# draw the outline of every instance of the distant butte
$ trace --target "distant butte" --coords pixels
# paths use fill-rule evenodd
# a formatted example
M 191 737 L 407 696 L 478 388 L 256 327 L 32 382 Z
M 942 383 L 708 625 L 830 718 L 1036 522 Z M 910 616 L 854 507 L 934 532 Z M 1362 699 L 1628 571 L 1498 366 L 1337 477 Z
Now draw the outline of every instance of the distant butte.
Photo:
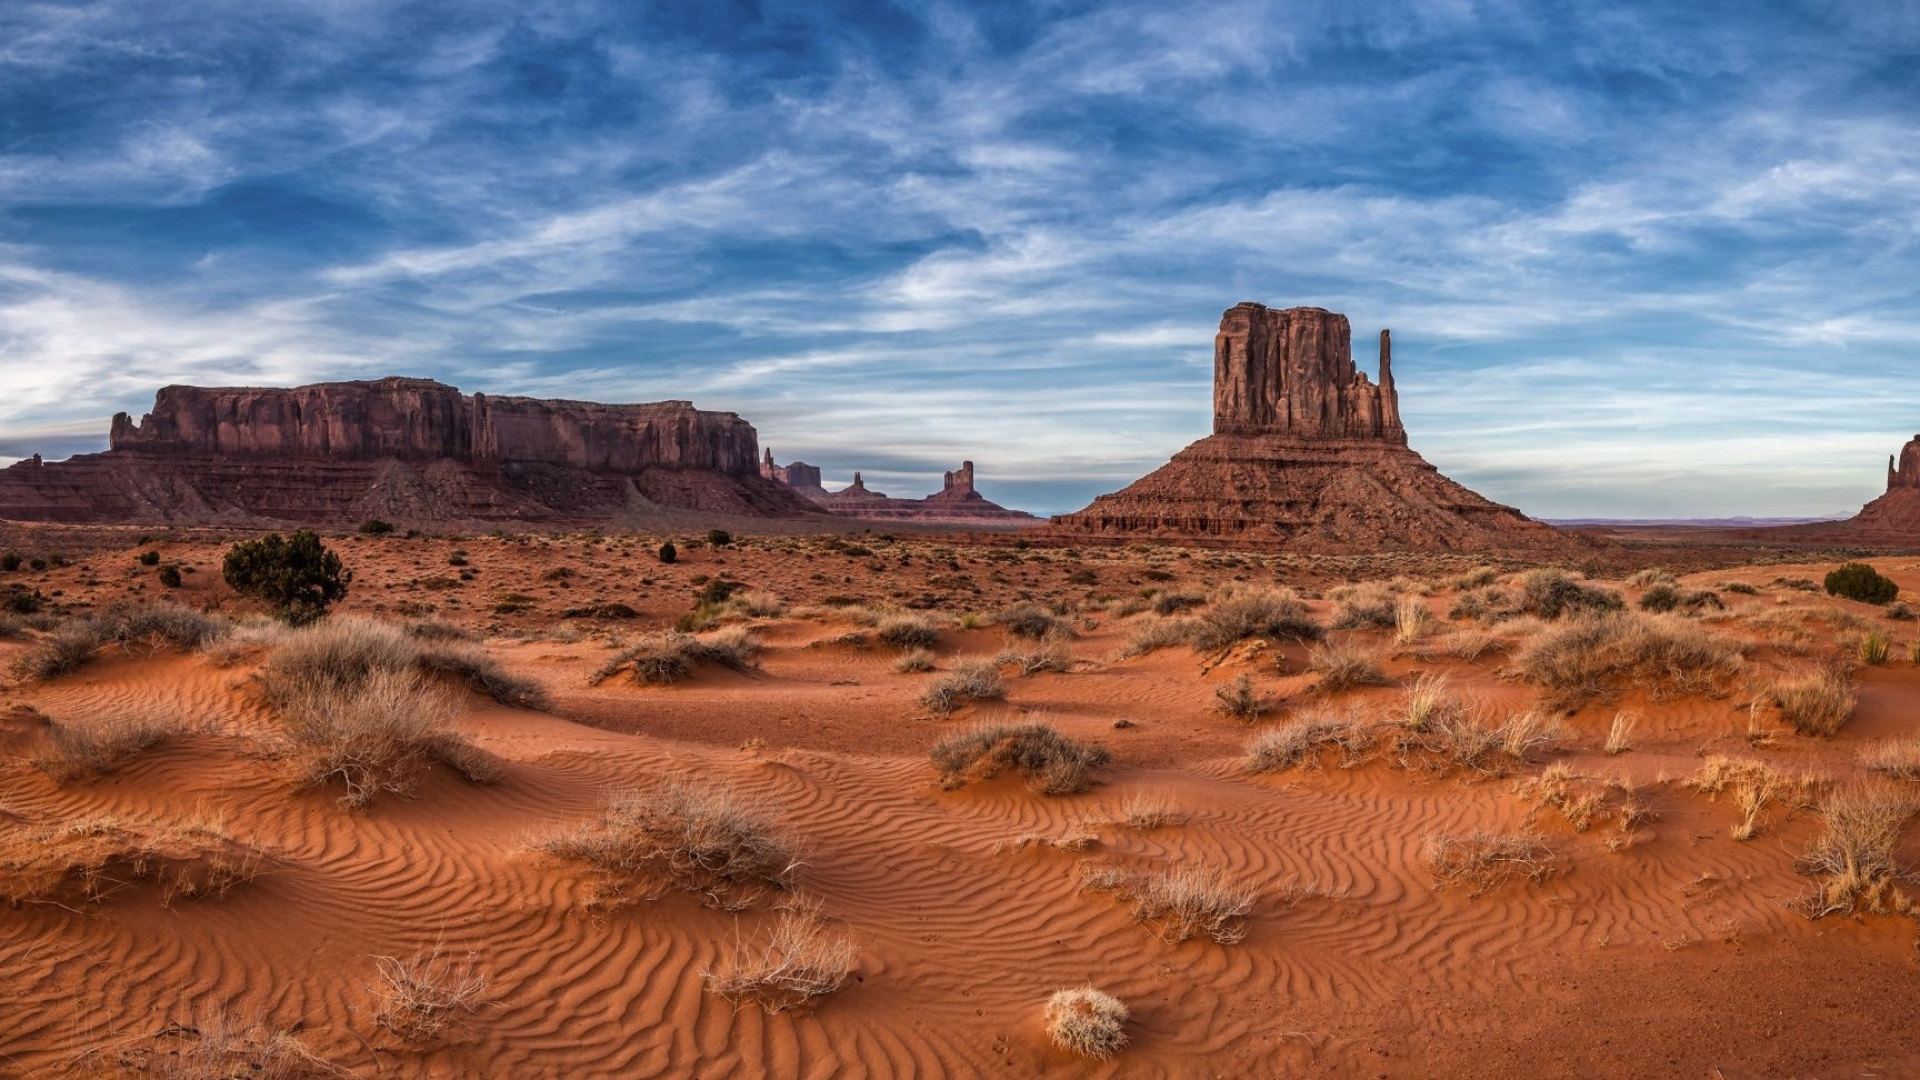
M 1053 518 L 1055 532 L 1073 535 L 1219 539 L 1316 551 L 1561 549 L 1590 544 L 1485 498 L 1443 476 L 1408 445 L 1393 377 L 1390 334 L 1381 331 L 1379 384 L 1354 367 L 1347 317 L 1316 307 L 1274 309 L 1248 301 L 1225 311 L 1215 341 L 1213 434 L 1181 450 L 1168 464 L 1117 493 L 1102 495 L 1081 512 Z
M 0 518 L 47 521 L 261 525 L 278 522 L 341 526 L 375 518 L 407 523 L 504 522 L 575 525 L 648 524 L 676 512 L 754 517 L 802 517 L 819 512 L 812 504 L 760 475 L 756 431 L 737 414 L 698 410 L 688 401 L 619 405 L 472 394 L 428 379 L 393 378 L 320 384 L 288 389 L 167 387 L 158 392 L 153 410 L 137 423 L 124 413 L 113 418 L 108 451 L 45 463 L 37 456 L 0 470 Z
M 823 488 L 819 468 L 797 460 L 783 467 L 775 464 L 770 449 L 761 462 L 761 475 L 785 485 L 820 508 L 839 516 L 882 521 L 905 521 L 935 524 L 1013 526 L 1038 523 L 1039 519 L 1026 512 L 1008 509 L 984 498 L 974 487 L 974 462 L 965 460 L 959 469 L 944 473 L 942 491 L 919 499 L 896 498 L 868 489 L 858 471 L 851 485 L 836 492 Z

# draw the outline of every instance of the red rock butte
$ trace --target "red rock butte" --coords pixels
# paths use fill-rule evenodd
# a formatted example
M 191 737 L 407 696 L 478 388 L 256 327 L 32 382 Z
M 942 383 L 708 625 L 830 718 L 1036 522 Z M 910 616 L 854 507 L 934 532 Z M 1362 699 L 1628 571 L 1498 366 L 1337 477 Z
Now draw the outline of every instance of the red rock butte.
M 737 414 L 699 410 L 687 401 L 618 405 L 473 394 L 430 380 L 391 377 L 378 380 L 319 384 L 289 389 L 165 387 L 139 424 L 123 413 L 113 418 L 108 451 L 50 463 L 35 456 L 0 471 L 0 518 L 76 522 L 151 522 L 253 525 L 272 522 L 342 525 L 377 517 L 402 523 L 511 522 L 578 524 L 643 524 L 674 511 L 761 517 L 799 516 L 819 512 L 811 504 L 759 475 L 756 431 Z
M 919 499 L 897 498 L 869 489 L 858 471 L 851 485 L 838 491 L 829 491 L 822 486 L 820 468 L 797 460 L 785 466 L 776 465 L 769 449 L 761 464 L 761 475 L 784 485 L 822 509 L 836 515 L 870 520 L 1006 527 L 1034 524 L 1039 520 L 1024 511 L 1011 510 L 986 499 L 974 488 L 974 462 L 965 460 L 959 469 L 943 473 L 943 490 Z
M 1886 492 L 1866 505 L 1854 518 L 1839 525 L 1842 530 L 1861 539 L 1909 545 L 1920 532 L 1920 435 L 1915 435 L 1898 454 L 1889 457 Z
M 1278 310 L 1248 301 L 1225 311 L 1214 349 L 1214 434 L 1181 450 L 1169 463 L 1117 493 L 1100 496 L 1085 510 L 1053 519 L 1056 532 L 1076 535 L 1219 539 L 1316 551 L 1557 549 L 1590 543 L 1497 504 L 1443 476 L 1408 445 L 1392 371 L 1390 335 L 1380 334 L 1380 382 L 1376 384 L 1354 366 L 1348 318 L 1313 306 Z

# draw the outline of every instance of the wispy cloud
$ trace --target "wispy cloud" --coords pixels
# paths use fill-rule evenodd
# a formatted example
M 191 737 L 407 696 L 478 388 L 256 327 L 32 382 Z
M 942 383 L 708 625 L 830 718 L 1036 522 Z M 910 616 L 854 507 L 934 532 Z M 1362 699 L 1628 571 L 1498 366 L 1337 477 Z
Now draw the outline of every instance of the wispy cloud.
M 817 460 L 840 480 L 862 467 L 897 490 L 929 489 L 962 456 L 1030 506 L 1068 510 L 1146 470 L 1206 430 L 1211 339 L 1220 310 L 1242 299 L 1325 305 L 1351 314 L 1359 341 L 1390 325 L 1413 440 L 1446 472 L 1540 514 L 1811 513 L 1846 508 L 1873 493 L 1880 456 L 1920 425 L 1919 348 L 1920 113 L 1909 58 L 1920 42 L 1912 5 L 1695 4 L 1534 5 L 1502 0 L 1206 0 L 1197 4 L 785 6 L 473 3 L 435 10 L 391 0 L 148 3 L 96 0 L 0 8 L 0 457 L 67 449 L 166 382 L 282 383 L 407 371 L 498 392 L 635 400 L 682 397 L 747 415 L 782 456 Z

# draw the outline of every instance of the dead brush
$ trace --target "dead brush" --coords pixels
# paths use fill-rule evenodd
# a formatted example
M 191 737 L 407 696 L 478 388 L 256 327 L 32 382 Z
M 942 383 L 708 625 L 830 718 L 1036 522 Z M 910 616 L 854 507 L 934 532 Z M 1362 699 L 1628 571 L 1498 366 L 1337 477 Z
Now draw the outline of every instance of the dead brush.
M 539 851 L 587 864 L 600 876 L 594 900 L 599 906 L 616 907 L 656 898 L 671 888 L 695 895 L 707 906 L 734 912 L 752 907 L 772 893 L 788 889 L 801 862 L 789 837 L 773 821 L 742 803 L 730 790 L 676 780 L 650 792 L 629 792 L 615 797 L 596 820 L 537 842 Z
M 1553 717 L 1536 709 L 1509 714 L 1496 722 L 1487 708 L 1462 704 L 1437 711 L 1424 727 L 1405 726 L 1391 747 L 1402 768 L 1418 764 L 1441 773 L 1459 767 L 1484 776 L 1502 776 L 1529 762 L 1535 752 L 1551 746 L 1558 740 L 1559 724 Z
M 875 626 L 875 637 L 884 644 L 903 650 L 919 649 L 924 650 L 935 648 L 939 643 L 939 633 L 931 620 L 922 615 L 907 613 L 893 613 L 880 618 Z
M 1867 768 L 1896 780 L 1911 782 L 1920 782 L 1920 736 L 1911 736 L 1887 741 L 1861 751 L 1860 763 Z
M 1378 655 L 1355 643 L 1331 643 L 1313 648 L 1309 654 L 1309 669 L 1320 677 L 1314 688 L 1317 693 L 1332 694 L 1356 687 L 1385 685 L 1390 681 L 1380 665 Z
M 161 905 L 170 907 L 176 900 L 223 896 L 233 887 L 254 880 L 268 865 L 261 850 L 236 840 L 214 822 L 187 822 L 168 825 L 137 822 L 110 816 L 97 816 L 11 829 L 0 840 L 0 898 L 12 904 L 41 903 L 63 906 L 97 903 L 144 882 L 158 889 Z
M 1329 595 L 1335 602 L 1335 608 L 1330 622 L 1331 628 L 1339 630 L 1364 630 L 1390 628 L 1396 625 L 1398 610 L 1397 599 L 1393 591 L 1382 583 L 1375 582 L 1358 585 L 1341 586 L 1331 590 Z
M 1849 670 L 1839 665 L 1819 665 L 1794 671 L 1776 680 L 1766 694 L 1777 716 L 1800 735 L 1829 737 L 1834 736 L 1852 715 L 1857 701 Z
M 1131 625 L 1122 656 L 1128 658 L 1179 645 L 1192 645 L 1202 632 L 1202 623 L 1198 618 L 1149 616 Z
M 1093 770 L 1107 764 L 1111 757 L 1106 749 L 1074 742 L 1046 723 L 1034 721 L 1016 724 L 989 724 L 948 736 L 930 747 L 929 755 L 944 790 L 954 790 L 976 780 L 990 779 L 1005 770 L 1023 774 L 1030 789 L 1049 796 L 1085 792 L 1093 783 Z
M 1177 802 L 1172 791 L 1168 789 L 1138 790 L 1129 794 L 1119 807 L 1119 821 L 1132 829 L 1152 830 L 1179 824 L 1188 816 Z
M 437 1036 L 451 1024 L 462 1024 L 493 1003 L 488 995 L 492 979 L 479 967 L 475 952 L 451 957 L 437 941 L 431 948 L 403 957 L 379 956 L 374 958 L 378 982 L 369 988 L 378 1004 L 374 1015 L 375 1023 L 403 1039 L 420 1042 Z
M 611 657 L 589 678 L 589 685 L 597 686 L 625 670 L 636 684 L 648 686 L 667 686 L 688 676 L 698 663 L 713 663 L 739 672 L 755 669 L 764 644 L 747 626 L 732 626 L 704 635 L 670 631 L 649 635 Z
M 1603 748 L 1605 753 L 1610 756 L 1616 756 L 1631 748 L 1629 741 L 1632 732 L 1639 722 L 1639 714 L 1628 711 L 1616 712 L 1611 722 L 1609 732 Z
M 298 780 L 310 786 L 338 784 L 345 790 L 339 802 L 351 810 L 365 807 L 382 794 L 409 796 L 416 791 L 420 777 L 433 762 L 443 763 L 474 783 L 487 783 L 499 778 L 501 762 L 472 743 L 452 725 L 458 704 L 444 687 L 430 685 L 418 671 L 375 670 L 344 686 L 323 678 L 268 678 L 268 695 L 283 726 Z
M 1079 882 L 1083 891 L 1106 892 L 1131 905 L 1131 917 L 1149 927 L 1157 938 L 1171 944 L 1184 942 L 1201 935 L 1221 944 L 1234 944 L 1245 938 L 1254 899 L 1253 890 L 1239 885 L 1220 872 L 1197 868 L 1179 868 L 1149 873 L 1133 873 L 1117 867 L 1083 864 Z
M 353 1077 L 357 1074 L 320 1056 L 291 1029 L 275 1025 L 258 1016 L 222 1009 L 198 1014 L 187 1023 L 169 1022 L 148 1035 L 94 1046 L 66 1061 L 57 1075 L 75 1077 L 157 1076 L 163 1080 L 310 1080 Z
M 1895 858 L 1902 829 L 1918 809 L 1911 795 L 1881 781 L 1851 785 L 1830 795 L 1819 807 L 1825 826 L 1796 864 L 1801 873 L 1821 878 L 1814 892 L 1797 905 L 1810 918 L 1866 911 L 1882 915 L 1890 910 L 1911 911 L 1912 899 L 1896 893 L 1894 885 L 1902 872 Z
M 1361 721 L 1356 711 L 1337 713 L 1322 711 L 1296 717 L 1259 734 L 1249 743 L 1243 766 L 1248 773 L 1257 774 L 1280 772 L 1298 767 L 1318 768 L 1322 753 L 1338 752 L 1340 768 L 1353 768 L 1362 762 L 1374 739 L 1374 730 Z
M 1130 1017 L 1129 1008 L 1120 1000 L 1088 984 L 1083 987 L 1059 990 L 1050 996 L 1043 1009 L 1043 1022 L 1051 1040 L 1060 1048 L 1096 1060 L 1108 1060 L 1124 1049 L 1129 1040 L 1124 1028 Z
M 1542 626 L 1521 644 L 1511 660 L 1510 675 L 1545 690 L 1554 703 L 1571 704 L 1605 696 L 1630 683 L 1659 700 L 1690 694 L 1717 695 L 1744 667 L 1743 646 L 1698 623 L 1678 616 L 1618 612 L 1604 615 L 1576 617 L 1567 622 Z
M 956 663 L 950 671 L 931 680 L 918 698 L 919 704 L 931 714 L 942 716 L 949 715 L 965 703 L 982 700 L 999 700 L 1005 698 L 1005 686 L 996 664 L 990 661 L 972 660 Z
M 1608 842 L 1609 849 L 1617 851 L 1628 845 L 1641 827 L 1655 816 L 1629 780 L 1600 780 L 1575 775 L 1563 761 L 1550 766 L 1538 776 L 1519 787 L 1521 797 L 1536 800 L 1543 808 L 1556 810 L 1576 833 L 1586 833 L 1594 826 L 1608 820 L 1616 820 L 1620 835 Z
M 854 971 L 859 950 L 850 936 L 830 930 L 817 904 L 796 902 L 783 910 L 766 938 L 737 943 L 732 957 L 722 965 L 701 973 L 708 991 L 739 1005 L 751 1002 L 774 1014 L 808 1006 L 844 987 Z
M 1404 647 L 1412 645 L 1428 637 L 1438 625 L 1426 603 L 1417 597 L 1403 596 L 1398 599 L 1394 611 L 1395 642 Z
M 1814 807 L 1822 782 L 1808 773 L 1795 779 L 1759 760 L 1714 755 L 1706 760 L 1698 773 L 1682 782 L 1689 788 L 1713 797 L 1725 792 L 1731 793 L 1741 818 L 1729 829 L 1733 839 L 1743 841 L 1758 835 L 1762 814 L 1768 806 L 1778 803 L 1786 806 L 1789 814 Z
M 1432 834 L 1425 838 L 1423 852 L 1437 889 L 1466 886 L 1470 897 L 1479 897 L 1513 880 L 1523 879 L 1536 884 L 1549 876 L 1555 867 L 1557 856 L 1542 836 L 1524 832 L 1497 832 L 1483 830 L 1460 834 Z
M 1269 588 L 1219 594 L 1199 617 L 1191 642 L 1196 649 L 1206 652 L 1222 650 L 1249 638 L 1258 637 L 1276 641 L 1318 641 L 1324 634 L 1322 627 L 1313 620 L 1305 604 L 1290 590 Z
M 1023 677 L 1042 672 L 1063 673 L 1072 672 L 1074 659 L 1069 643 L 1065 640 L 1056 638 L 1034 648 L 1009 647 L 996 654 L 992 663 L 1001 666 L 1014 666 Z
M 450 676 L 465 683 L 468 688 L 507 705 L 531 708 L 544 704 L 544 693 L 537 682 L 510 674 L 478 649 L 457 643 L 436 643 L 414 636 L 403 627 L 367 619 L 337 618 L 282 634 L 260 673 L 271 699 L 282 687 L 348 689 L 364 683 L 375 672 L 401 673 L 412 672 L 427 676 Z
M 904 674 L 925 673 L 935 669 L 934 655 L 926 649 L 914 649 L 903 653 L 893 661 L 890 667 L 894 672 Z
M 1272 708 L 1272 704 L 1268 698 L 1259 692 L 1249 674 L 1243 673 L 1230 682 L 1216 687 L 1214 708 L 1219 714 L 1244 723 L 1253 723 Z
M 47 732 L 47 745 L 31 759 L 34 766 L 58 783 L 95 779 L 113 773 L 142 753 L 182 730 L 182 723 L 148 715 L 119 715 L 84 721 L 64 721 L 51 724 Z

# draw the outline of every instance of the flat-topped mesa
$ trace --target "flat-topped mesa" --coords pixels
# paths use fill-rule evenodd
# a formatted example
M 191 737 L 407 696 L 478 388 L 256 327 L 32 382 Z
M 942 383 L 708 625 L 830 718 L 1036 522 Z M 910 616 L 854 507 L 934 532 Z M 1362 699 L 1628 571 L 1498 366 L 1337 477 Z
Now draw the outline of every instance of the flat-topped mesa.
M 1920 489 L 1920 435 L 1916 435 L 1913 440 L 1909 441 L 1897 456 L 1890 455 L 1889 460 L 1887 489 L 1891 491 L 1897 489 Z
M 783 467 L 774 463 L 770 451 L 759 466 L 762 475 L 782 484 L 827 511 L 836 515 L 873 520 L 894 520 L 998 527 L 1031 524 L 1038 520 L 1025 512 L 1007 509 L 986 499 L 974 487 L 975 470 L 973 461 L 963 461 L 959 469 L 943 472 L 943 490 L 922 498 L 895 498 L 867 487 L 862 474 L 855 471 L 852 483 L 837 491 L 828 491 L 821 486 L 819 468 L 797 461 Z
M 1405 446 L 1407 438 L 1400 416 L 1392 373 L 1390 335 L 1383 329 L 1380 340 L 1380 383 L 1376 385 L 1353 364 L 1348 318 L 1315 306 L 1275 309 L 1245 301 L 1225 312 L 1215 342 L 1214 433 L 1228 435 L 1379 441 Z
M 136 425 L 126 413 L 115 415 L 109 440 L 112 451 L 157 454 L 215 454 L 224 457 L 426 460 L 449 459 L 469 463 L 543 464 L 627 473 L 649 467 L 707 469 L 731 475 L 753 474 L 758 440 L 751 425 L 734 413 L 700 411 L 684 400 L 614 405 L 573 401 L 461 394 L 456 388 L 430 380 L 395 377 L 371 381 L 318 384 L 288 389 L 167 387 L 157 393 L 154 409 Z

